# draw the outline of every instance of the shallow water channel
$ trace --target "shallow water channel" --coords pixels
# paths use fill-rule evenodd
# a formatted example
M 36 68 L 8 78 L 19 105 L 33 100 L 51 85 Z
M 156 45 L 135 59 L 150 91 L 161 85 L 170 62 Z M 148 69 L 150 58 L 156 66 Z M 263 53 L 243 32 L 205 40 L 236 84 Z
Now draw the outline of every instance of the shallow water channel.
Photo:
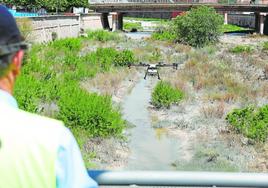
M 149 113 L 148 108 L 151 98 L 151 89 L 155 82 L 154 80 L 144 80 L 142 79 L 133 89 L 131 94 L 126 97 L 123 107 L 124 118 L 136 126 L 130 130 L 130 148 L 131 152 L 129 160 L 125 170 L 173 170 L 171 163 L 178 159 L 179 153 L 179 140 L 170 137 L 166 134 L 158 134 L 159 130 L 153 128 L 151 124 L 150 114 Z

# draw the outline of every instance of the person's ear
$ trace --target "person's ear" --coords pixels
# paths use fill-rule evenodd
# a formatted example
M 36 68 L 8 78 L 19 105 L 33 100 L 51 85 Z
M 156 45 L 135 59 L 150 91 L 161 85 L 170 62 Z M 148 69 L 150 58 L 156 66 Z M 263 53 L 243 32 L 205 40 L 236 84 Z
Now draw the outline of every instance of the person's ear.
M 20 72 L 23 60 L 24 52 L 25 51 L 21 50 L 17 52 L 13 57 L 13 72 L 15 75 L 16 77 Z

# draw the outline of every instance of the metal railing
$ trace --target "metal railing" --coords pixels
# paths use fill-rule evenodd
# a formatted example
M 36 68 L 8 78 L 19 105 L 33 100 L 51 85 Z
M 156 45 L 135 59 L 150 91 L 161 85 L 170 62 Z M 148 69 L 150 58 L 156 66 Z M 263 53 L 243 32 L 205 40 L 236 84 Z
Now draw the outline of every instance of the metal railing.
M 129 186 L 133 185 L 142 186 L 191 186 L 222 187 L 268 187 L 268 173 L 234 173 L 212 172 L 188 172 L 166 171 L 109 171 L 89 171 L 89 175 L 100 185 L 119 186 Z
M 89 0 L 89 3 L 92 4 L 96 4 L 115 3 L 140 3 L 156 3 L 163 4 L 167 3 L 185 4 L 220 4 L 225 5 L 223 4 L 246 5 L 262 5 L 267 4 L 268 6 L 268 1 L 264 0 Z

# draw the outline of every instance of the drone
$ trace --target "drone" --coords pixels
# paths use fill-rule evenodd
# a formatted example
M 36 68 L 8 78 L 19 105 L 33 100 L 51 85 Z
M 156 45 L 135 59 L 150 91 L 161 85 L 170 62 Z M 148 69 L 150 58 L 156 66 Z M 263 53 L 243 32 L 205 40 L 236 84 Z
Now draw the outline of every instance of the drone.
M 128 66 L 130 69 L 132 66 L 139 67 L 147 67 L 147 69 L 145 73 L 144 79 L 146 80 L 146 79 L 148 75 L 151 76 L 157 76 L 160 81 L 161 79 L 159 73 L 159 68 L 164 67 L 171 67 L 176 70 L 178 70 L 178 63 L 169 64 L 165 64 L 165 63 L 160 62 L 157 64 L 153 64 L 141 63 L 137 64 L 129 63 Z

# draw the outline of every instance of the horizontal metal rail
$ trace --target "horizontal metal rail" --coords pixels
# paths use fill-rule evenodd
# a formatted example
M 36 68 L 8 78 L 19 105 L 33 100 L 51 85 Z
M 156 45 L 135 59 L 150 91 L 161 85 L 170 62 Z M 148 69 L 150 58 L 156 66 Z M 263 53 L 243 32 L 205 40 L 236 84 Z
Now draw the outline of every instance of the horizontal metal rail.
M 112 12 L 126 13 L 127 12 L 164 12 L 183 11 L 187 11 L 193 8 L 199 7 L 201 4 L 191 3 L 193 4 L 181 4 L 161 3 L 163 4 L 157 3 L 105 3 L 101 4 L 91 4 L 89 7 L 97 12 L 105 13 Z M 222 11 L 227 12 L 231 11 L 240 12 L 264 12 L 262 13 L 268 12 L 268 5 L 237 5 L 239 4 L 234 5 L 228 4 L 230 5 L 212 4 L 202 4 L 203 5 L 212 7 L 217 11 Z
M 90 0 L 89 4 L 105 4 L 109 3 L 116 4 L 123 4 L 121 3 L 128 4 L 133 4 L 131 3 L 140 4 L 152 3 L 157 4 L 200 4 L 200 5 L 205 4 L 209 4 L 228 5 L 254 5 L 252 6 L 261 5 L 267 5 L 267 2 L 263 1 L 259 1 L 255 3 L 250 4 L 250 1 L 235 1 L 229 0 L 225 3 L 220 3 L 217 1 L 213 1 L 209 2 L 207 1 L 189 0 Z
M 212 172 L 189 172 L 167 171 L 89 171 L 89 175 L 100 185 L 108 185 L 113 186 L 115 185 L 120 186 L 127 185 L 150 186 L 196 186 L 219 187 L 268 187 L 268 173 L 234 173 Z

